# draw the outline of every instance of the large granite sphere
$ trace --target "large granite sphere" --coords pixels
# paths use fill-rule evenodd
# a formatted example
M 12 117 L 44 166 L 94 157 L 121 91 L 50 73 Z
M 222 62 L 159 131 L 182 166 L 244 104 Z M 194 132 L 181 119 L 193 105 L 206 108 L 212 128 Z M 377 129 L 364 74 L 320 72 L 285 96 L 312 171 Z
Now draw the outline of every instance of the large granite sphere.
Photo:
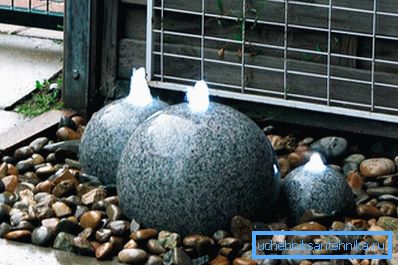
M 343 176 L 333 168 L 325 166 L 319 169 L 310 169 L 307 164 L 294 169 L 282 180 L 282 192 L 287 204 L 290 216 L 296 223 L 305 212 L 313 210 L 329 216 L 349 214 L 355 209 L 355 197 Z
M 221 228 L 227 228 L 231 218 L 237 214 L 255 220 L 260 220 L 265 218 L 279 195 L 280 185 L 279 174 L 274 174 L 276 159 L 271 145 L 262 131 L 254 122 L 241 113 L 229 107 L 211 102 L 207 111 L 196 113 L 191 110 L 188 104 L 184 103 L 166 109 L 154 115 L 139 126 L 132 136 L 123 152 L 117 175 L 117 187 L 121 207 L 125 215 L 140 221 L 143 225 L 178 232 L 184 235 L 191 233 L 210 234 Z
M 137 127 L 151 115 L 167 106 L 164 102 L 154 99 L 151 104 L 144 106 L 136 106 L 130 102 L 125 98 L 114 102 L 106 106 L 93 115 L 86 128 L 81 140 L 79 151 L 79 157 L 82 169 L 85 173 L 97 176 L 105 184 L 115 184 L 117 168 L 121 154 L 128 140 Z

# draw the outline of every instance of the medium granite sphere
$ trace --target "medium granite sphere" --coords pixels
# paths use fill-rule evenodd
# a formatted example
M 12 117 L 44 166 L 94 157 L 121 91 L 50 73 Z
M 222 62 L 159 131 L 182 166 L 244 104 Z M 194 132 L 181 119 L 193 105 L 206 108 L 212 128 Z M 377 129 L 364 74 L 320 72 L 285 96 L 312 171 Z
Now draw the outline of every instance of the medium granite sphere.
M 105 184 L 115 184 L 117 168 L 122 152 L 128 140 L 137 127 L 151 115 L 167 106 L 164 102 L 154 99 L 149 105 L 143 106 L 137 106 L 133 104 L 126 98 L 114 102 L 106 106 L 93 115 L 86 128 L 82 137 L 79 149 L 79 155 L 82 171 L 88 174 L 96 176 Z
M 296 223 L 304 213 L 313 210 L 330 216 L 346 214 L 350 214 L 355 208 L 355 197 L 343 176 L 333 168 L 323 165 L 320 156 L 314 158 L 315 154 L 311 159 L 310 162 L 291 171 L 282 181 L 282 192 L 287 204 L 290 216 Z M 319 159 L 316 163 L 321 163 L 314 166 L 314 160 Z
M 221 228 L 227 228 L 232 216 L 239 215 L 255 220 L 262 220 L 267 217 L 271 208 L 278 197 L 280 188 L 280 176 L 273 171 L 277 166 L 274 150 L 261 129 L 245 115 L 229 107 L 212 102 L 205 112 L 193 112 L 186 102 L 168 108 L 154 115 L 139 126 L 130 139 L 122 155 L 117 174 L 117 187 L 121 208 L 126 216 L 141 221 L 143 225 L 163 230 L 175 231 L 184 235 L 192 233 L 210 234 Z

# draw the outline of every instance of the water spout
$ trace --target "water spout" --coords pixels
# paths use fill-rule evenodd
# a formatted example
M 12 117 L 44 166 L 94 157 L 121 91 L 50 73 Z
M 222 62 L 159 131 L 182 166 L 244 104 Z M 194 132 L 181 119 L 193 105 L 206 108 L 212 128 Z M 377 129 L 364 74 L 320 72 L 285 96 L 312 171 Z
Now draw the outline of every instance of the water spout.
M 321 157 L 318 153 L 314 153 L 310 158 L 309 162 L 304 166 L 304 169 L 309 171 L 313 171 L 320 172 L 325 170 L 326 168 L 326 167 Z
M 133 68 L 133 73 L 131 79 L 130 88 L 130 92 L 126 100 L 132 104 L 136 106 L 144 107 L 152 103 L 153 98 L 152 98 L 149 87 L 148 86 L 146 78 L 145 68 L 142 67 L 137 70 Z
M 205 112 L 208 108 L 210 103 L 209 96 L 209 90 L 207 85 L 205 81 L 201 80 L 203 81 L 198 81 L 192 89 L 192 87 L 188 88 L 187 93 L 187 97 L 189 104 L 190 109 L 194 112 Z

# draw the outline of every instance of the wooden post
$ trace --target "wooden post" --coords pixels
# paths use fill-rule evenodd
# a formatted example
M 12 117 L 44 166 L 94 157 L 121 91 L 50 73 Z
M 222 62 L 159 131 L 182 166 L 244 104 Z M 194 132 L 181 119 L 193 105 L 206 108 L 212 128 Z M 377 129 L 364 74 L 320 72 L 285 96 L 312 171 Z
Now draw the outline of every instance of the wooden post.
M 104 6 L 103 22 L 102 51 L 101 74 L 101 95 L 107 98 L 115 98 L 115 86 L 117 78 L 118 54 L 118 44 L 119 36 L 118 32 L 119 6 L 119 1 L 113 0 L 103 0 Z
M 95 102 L 98 73 L 96 63 L 98 59 L 97 38 L 97 24 L 98 0 L 75 0 L 71 1 L 65 1 L 64 36 L 64 67 L 63 78 L 64 82 L 63 99 L 67 108 L 73 109 L 85 117 L 89 116 L 93 110 L 93 106 Z

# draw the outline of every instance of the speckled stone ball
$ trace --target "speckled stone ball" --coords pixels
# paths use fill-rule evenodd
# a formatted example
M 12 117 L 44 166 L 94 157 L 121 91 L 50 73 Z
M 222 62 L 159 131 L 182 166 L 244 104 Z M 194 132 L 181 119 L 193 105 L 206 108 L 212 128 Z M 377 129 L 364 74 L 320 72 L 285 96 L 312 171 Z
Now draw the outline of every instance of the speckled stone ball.
M 151 117 L 139 126 L 132 136 L 123 152 L 117 175 L 117 187 L 121 207 L 127 217 L 139 220 L 143 225 L 163 230 L 176 231 L 184 235 L 192 233 L 210 234 L 219 229 L 227 228 L 232 217 L 239 215 L 255 220 L 261 220 L 267 217 L 279 194 L 280 186 L 280 174 L 274 174 L 275 155 L 271 145 L 260 128 L 245 115 L 229 107 L 211 102 L 207 111 L 198 113 L 191 110 L 188 104 L 182 103 L 166 109 Z
M 323 170 L 308 170 L 304 164 L 290 172 L 282 181 L 282 192 L 287 204 L 290 216 L 296 223 L 306 211 L 315 210 L 318 212 L 333 216 L 352 213 L 355 208 L 355 197 L 343 176 L 331 167 L 325 166 Z
M 86 128 L 82 137 L 79 149 L 79 158 L 83 172 L 96 176 L 105 184 L 115 184 L 117 168 L 122 152 L 130 137 L 137 127 L 151 115 L 168 106 L 164 102 L 154 99 L 151 104 L 144 106 L 136 106 L 132 104 L 126 99 L 120 99 L 106 106 L 93 115 Z

